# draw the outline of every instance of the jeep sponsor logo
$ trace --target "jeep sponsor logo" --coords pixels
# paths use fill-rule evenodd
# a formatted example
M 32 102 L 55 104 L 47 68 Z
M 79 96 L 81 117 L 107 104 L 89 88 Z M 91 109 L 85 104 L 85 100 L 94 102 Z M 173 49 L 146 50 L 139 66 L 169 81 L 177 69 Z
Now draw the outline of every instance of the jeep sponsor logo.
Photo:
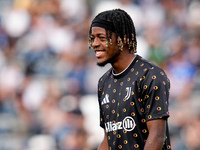
M 135 122 L 133 118 L 129 116 L 126 117 L 122 120 L 124 121 L 121 121 L 114 123 L 110 121 L 111 122 L 106 122 L 105 124 L 106 132 L 110 132 L 123 129 L 127 131 L 132 131 L 135 127 Z

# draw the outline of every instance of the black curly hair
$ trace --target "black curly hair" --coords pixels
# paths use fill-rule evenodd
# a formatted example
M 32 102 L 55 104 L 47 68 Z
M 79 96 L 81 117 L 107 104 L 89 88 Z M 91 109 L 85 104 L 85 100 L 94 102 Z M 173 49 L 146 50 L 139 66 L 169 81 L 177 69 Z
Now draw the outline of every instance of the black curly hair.
M 120 37 L 121 41 L 128 44 L 129 50 L 132 53 L 136 53 L 137 44 L 136 35 L 135 29 L 133 21 L 127 12 L 121 9 L 114 9 L 112 10 L 104 11 L 100 13 L 94 18 L 90 27 L 89 34 L 90 37 L 91 35 L 92 30 L 92 25 L 95 20 L 102 20 L 108 22 L 110 25 L 111 23 L 113 28 L 112 30 L 106 29 L 107 40 L 109 41 L 111 40 L 112 32 L 116 33 L 117 37 Z M 91 49 L 92 45 L 92 42 L 89 36 L 89 46 Z

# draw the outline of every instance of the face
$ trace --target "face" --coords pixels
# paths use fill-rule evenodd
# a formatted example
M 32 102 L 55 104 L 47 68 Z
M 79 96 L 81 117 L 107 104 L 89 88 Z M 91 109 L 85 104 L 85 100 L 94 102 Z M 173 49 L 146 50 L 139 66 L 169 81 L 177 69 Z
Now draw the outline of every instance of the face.
M 111 63 L 112 64 L 116 62 L 119 59 L 120 51 L 117 45 L 116 35 L 113 32 L 112 35 L 112 43 L 111 45 L 108 41 L 107 43 L 106 30 L 104 28 L 98 27 L 92 27 L 91 39 L 92 43 L 92 47 L 96 54 L 97 60 L 97 65 L 101 66 L 105 66 L 107 63 Z

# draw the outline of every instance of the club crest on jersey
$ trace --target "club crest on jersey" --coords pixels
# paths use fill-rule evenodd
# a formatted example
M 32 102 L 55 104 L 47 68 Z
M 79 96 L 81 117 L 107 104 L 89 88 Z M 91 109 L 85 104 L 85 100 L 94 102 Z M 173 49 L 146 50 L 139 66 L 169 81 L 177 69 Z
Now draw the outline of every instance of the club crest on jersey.
M 131 87 L 126 87 L 126 91 L 127 91 L 125 98 L 127 101 L 130 97 L 131 93 Z
M 130 116 L 128 116 L 124 118 L 123 121 L 121 121 L 114 123 L 110 121 L 111 122 L 106 122 L 105 125 L 106 132 L 112 132 L 114 131 L 123 129 L 127 131 L 132 131 L 135 127 L 136 125 L 134 119 Z

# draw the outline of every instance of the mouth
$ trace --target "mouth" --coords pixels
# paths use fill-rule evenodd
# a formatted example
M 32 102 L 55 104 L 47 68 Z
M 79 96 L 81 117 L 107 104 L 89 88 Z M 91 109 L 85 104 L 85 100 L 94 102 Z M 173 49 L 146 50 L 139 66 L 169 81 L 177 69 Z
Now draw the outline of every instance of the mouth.
M 103 56 L 105 52 L 106 51 L 100 50 L 102 51 L 95 51 L 97 59 L 98 58 L 103 57 Z

